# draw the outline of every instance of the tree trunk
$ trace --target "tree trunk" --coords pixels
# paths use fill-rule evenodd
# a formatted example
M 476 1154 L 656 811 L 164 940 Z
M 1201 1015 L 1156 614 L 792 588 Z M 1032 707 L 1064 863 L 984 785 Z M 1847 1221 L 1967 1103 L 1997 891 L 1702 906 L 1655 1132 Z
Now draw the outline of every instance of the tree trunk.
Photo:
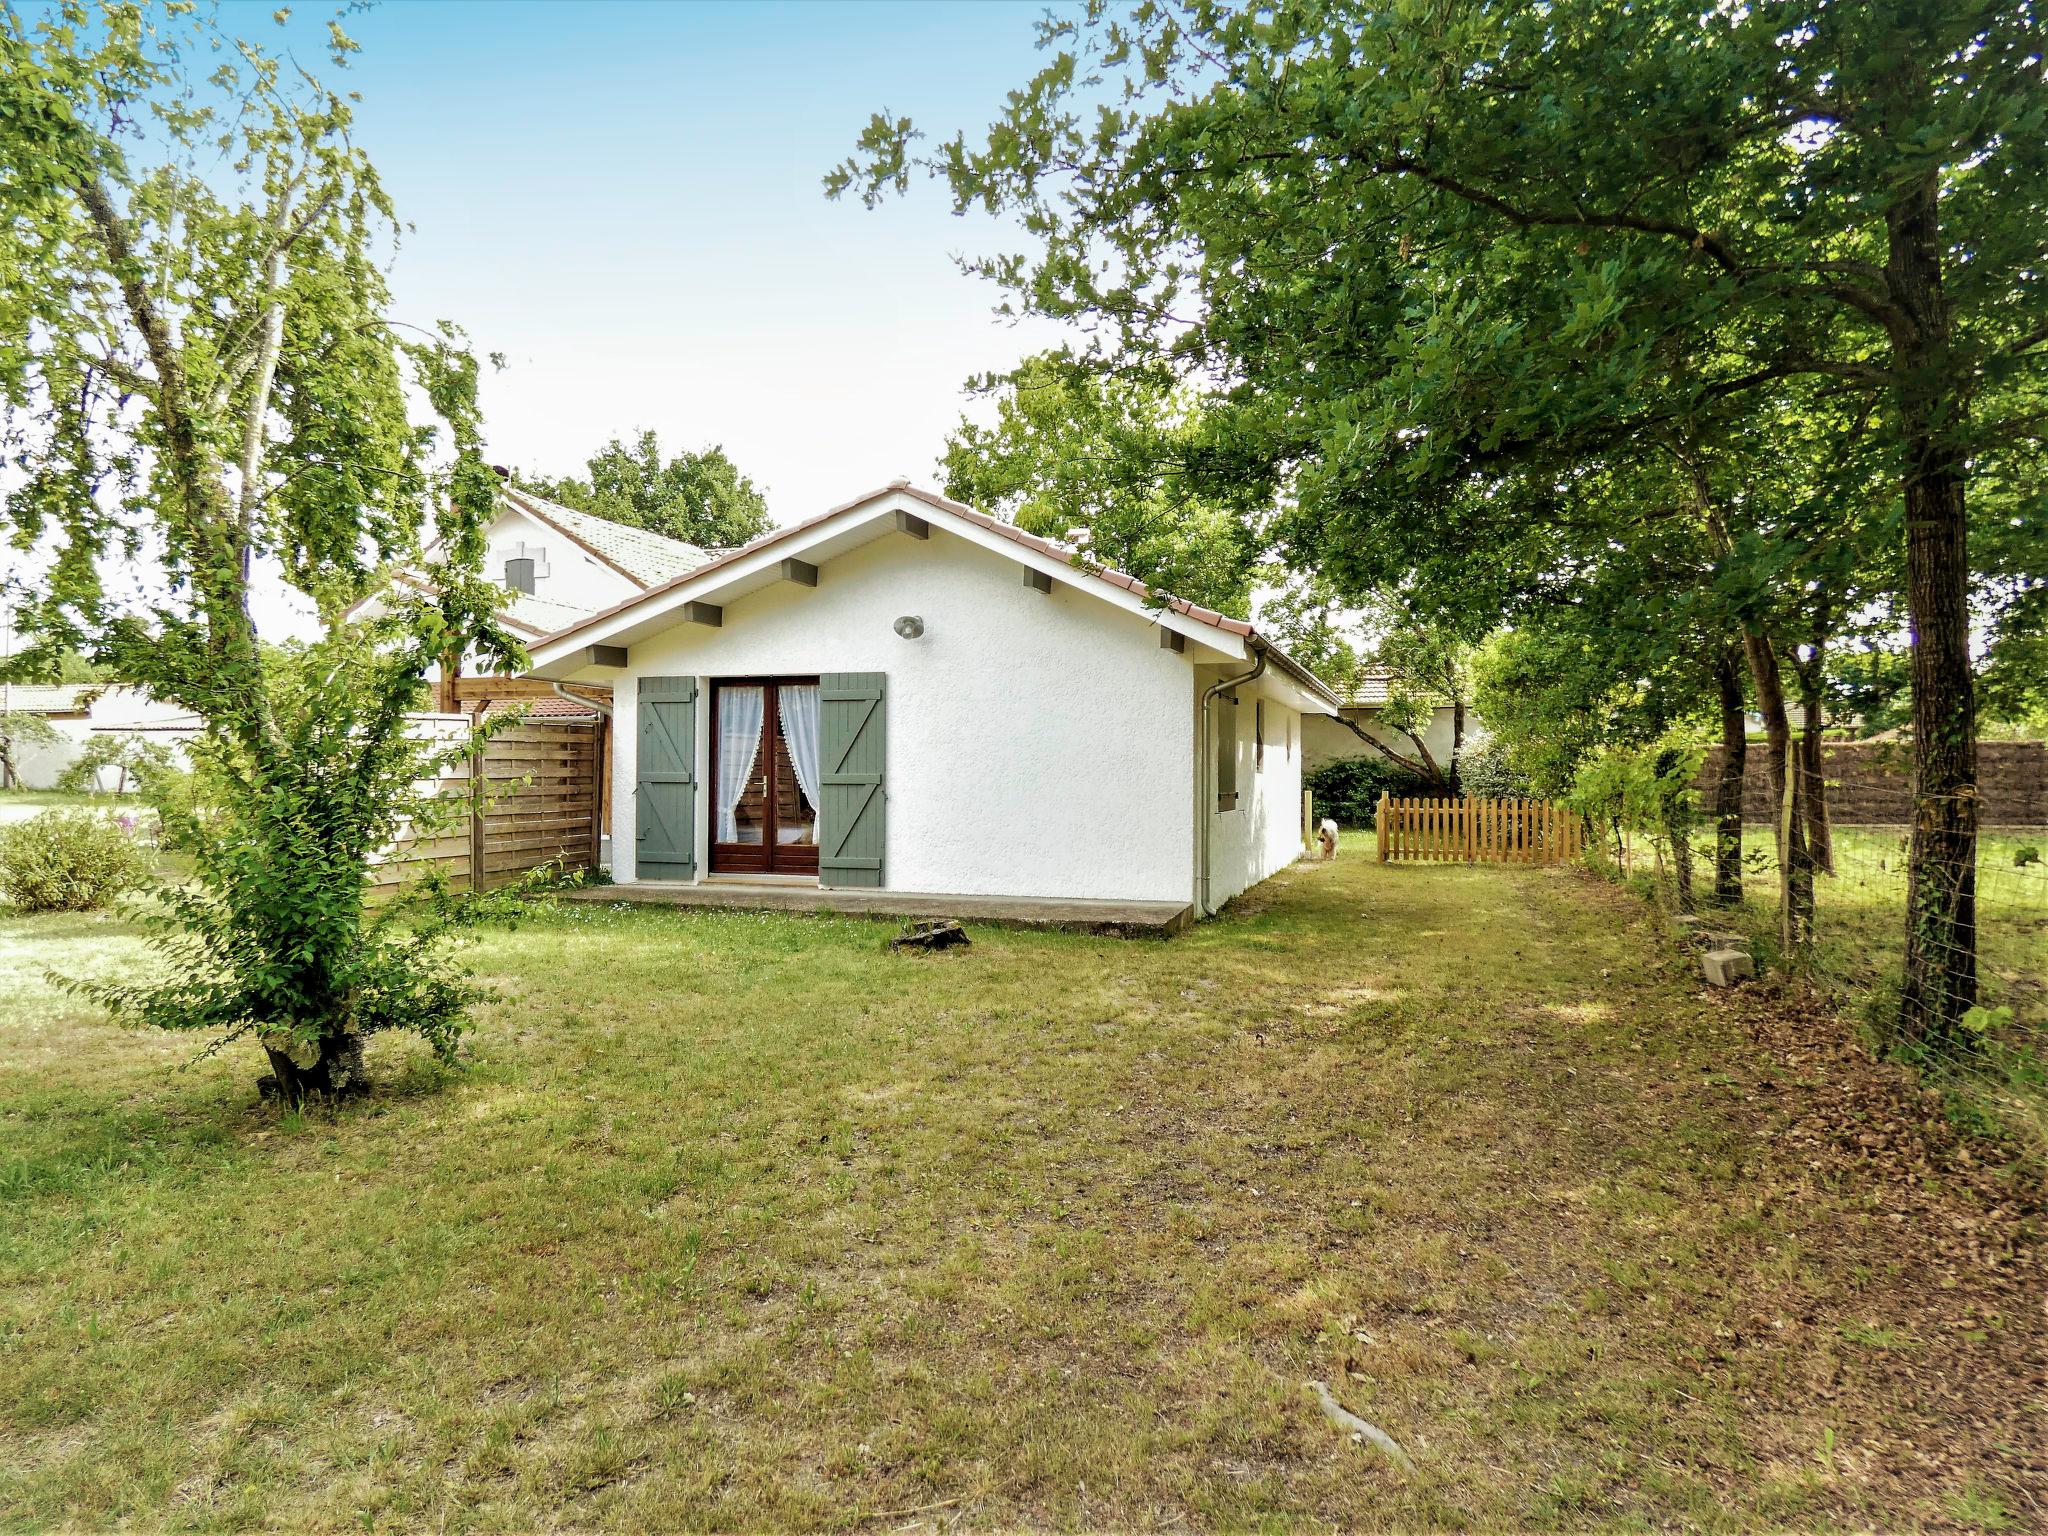
M 1695 912 L 1695 899 L 1692 875 L 1689 832 L 1682 811 L 1673 814 L 1667 821 L 1667 835 L 1672 847 L 1677 910 L 1682 913 Z
M 1453 712 L 1453 737 L 1449 770 L 1449 787 L 1453 795 L 1461 794 L 1462 750 L 1466 720 L 1466 707 L 1462 697 L 1454 696 L 1452 708 Z
M 1742 846 L 1744 783 L 1746 769 L 1747 727 L 1741 678 L 1734 652 L 1724 647 L 1716 655 L 1714 666 L 1720 706 L 1721 756 L 1715 791 L 1716 845 L 1714 902 L 1731 906 L 1742 900 Z
M 1824 775 L 1823 735 L 1825 726 L 1822 671 L 1824 664 L 1823 653 L 1817 644 L 1814 657 L 1796 666 L 1801 686 L 1801 705 L 1804 718 L 1797 750 L 1809 856 L 1816 871 L 1833 875 L 1832 835 Z
M 1887 288 L 1909 322 L 1894 338 L 1893 358 L 1905 458 L 1907 603 L 1910 626 L 1915 812 L 1909 864 L 1905 964 L 1900 1016 L 1901 1034 L 1909 1041 L 1948 1046 L 1967 1040 L 1960 1019 L 1977 1001 L 1975 886 L 1978 818 L 1973 683 L 1969 647 L 1968 576 L 1964 467 L 1957 441 L 1964 411 L 1950 358 L 1950 316 L 1942 284 L 1937 174 L 1929 171 L 1888 212 Z
M 273 1092 L 289 1105 L 300 1106 L 310 1097 L 321 1096 L 338 1099 L 367 1091 L 362 1037 L 354 1032 L 324 1035 L 314 1047 L 290 1049 L 280 1033 L 262 1040 L 275 1077 L 261 1081 L 258 1089 L 267 1096 Z
M 1781 812 L 1773 820 L 1780 872 L 1780 939 L 1787 953 L 1801 949 L 1811 937 L 1813 909 L 1813 877 L 1806 846 L 1795 747 L 1790 726 L 1779 661 L 1770 637 L 1754 627 L 1745 629 L 1745 647 L 1760 709 L 1766 725 L 1769 776 L 1774 804 Z

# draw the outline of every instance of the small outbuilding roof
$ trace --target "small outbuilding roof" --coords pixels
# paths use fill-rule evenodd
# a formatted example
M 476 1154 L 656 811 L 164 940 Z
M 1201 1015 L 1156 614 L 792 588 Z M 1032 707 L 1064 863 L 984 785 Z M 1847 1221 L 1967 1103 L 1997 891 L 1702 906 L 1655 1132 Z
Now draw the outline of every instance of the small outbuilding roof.
M 1343 700 L 1345 707 L 1377 707 L 1388 703 L 1392 682 L 1396 674 L 1391 668 L 1371 667 L 1361 670 L 1355 677 Z

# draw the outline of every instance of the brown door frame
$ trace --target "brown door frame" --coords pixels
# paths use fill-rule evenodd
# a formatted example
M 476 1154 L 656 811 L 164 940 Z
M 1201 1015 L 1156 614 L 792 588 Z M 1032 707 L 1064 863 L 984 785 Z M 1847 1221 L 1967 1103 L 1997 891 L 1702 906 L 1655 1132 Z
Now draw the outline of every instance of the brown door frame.
M 784 686 L 818 686 L 819 677 L 800 675 L 716 677 L 710 678 L 709 759 L 710 799 L 706 841 L 709 851 L 708 872 L 815 876 L 818 871 L 818 848 L 815 836 L 811 845 L 779 845 L 778 759 L 781 754 L 779 690 Z M 719 795 L 719 699 L 725 686 L 758 686 L 765 689 L 761 744 L 758 755 L 764 778 L 765 794 L 763 840 L 759 845 L 716 842 Z M 813 806 L 813 825 L 815 829 L 818 807 Z

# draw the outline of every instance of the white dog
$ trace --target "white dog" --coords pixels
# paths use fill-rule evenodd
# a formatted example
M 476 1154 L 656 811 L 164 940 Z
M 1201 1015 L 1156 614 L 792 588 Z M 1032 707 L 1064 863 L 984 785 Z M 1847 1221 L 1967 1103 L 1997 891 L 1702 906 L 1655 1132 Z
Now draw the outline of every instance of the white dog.
M 1335 857 L 1338 838 L 1338 825 L 1333 819 L 1325 818 L 1319 822 L 1316 832 L 1316 839 L 1321 851 L 1320 856 L 1322 860 L 1327 861 Z

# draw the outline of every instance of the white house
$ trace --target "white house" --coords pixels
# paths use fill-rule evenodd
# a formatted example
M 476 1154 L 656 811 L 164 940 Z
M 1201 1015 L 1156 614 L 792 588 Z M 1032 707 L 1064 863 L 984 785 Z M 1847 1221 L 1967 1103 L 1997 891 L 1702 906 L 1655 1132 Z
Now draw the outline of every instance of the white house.
M 1204 915 L 1299 856 L 1303 719 L 1337 709 L 1331 690 L 1246 622 L 1152 595 L 1129 575 L 1075 563 L 1071 551 L 900 481 L 690 570 L 531 645 L 536 678 L 611 685 L 614 697 L 614 878 L 624 886 L 741 881 L 960 896 L 1169 903 Z

